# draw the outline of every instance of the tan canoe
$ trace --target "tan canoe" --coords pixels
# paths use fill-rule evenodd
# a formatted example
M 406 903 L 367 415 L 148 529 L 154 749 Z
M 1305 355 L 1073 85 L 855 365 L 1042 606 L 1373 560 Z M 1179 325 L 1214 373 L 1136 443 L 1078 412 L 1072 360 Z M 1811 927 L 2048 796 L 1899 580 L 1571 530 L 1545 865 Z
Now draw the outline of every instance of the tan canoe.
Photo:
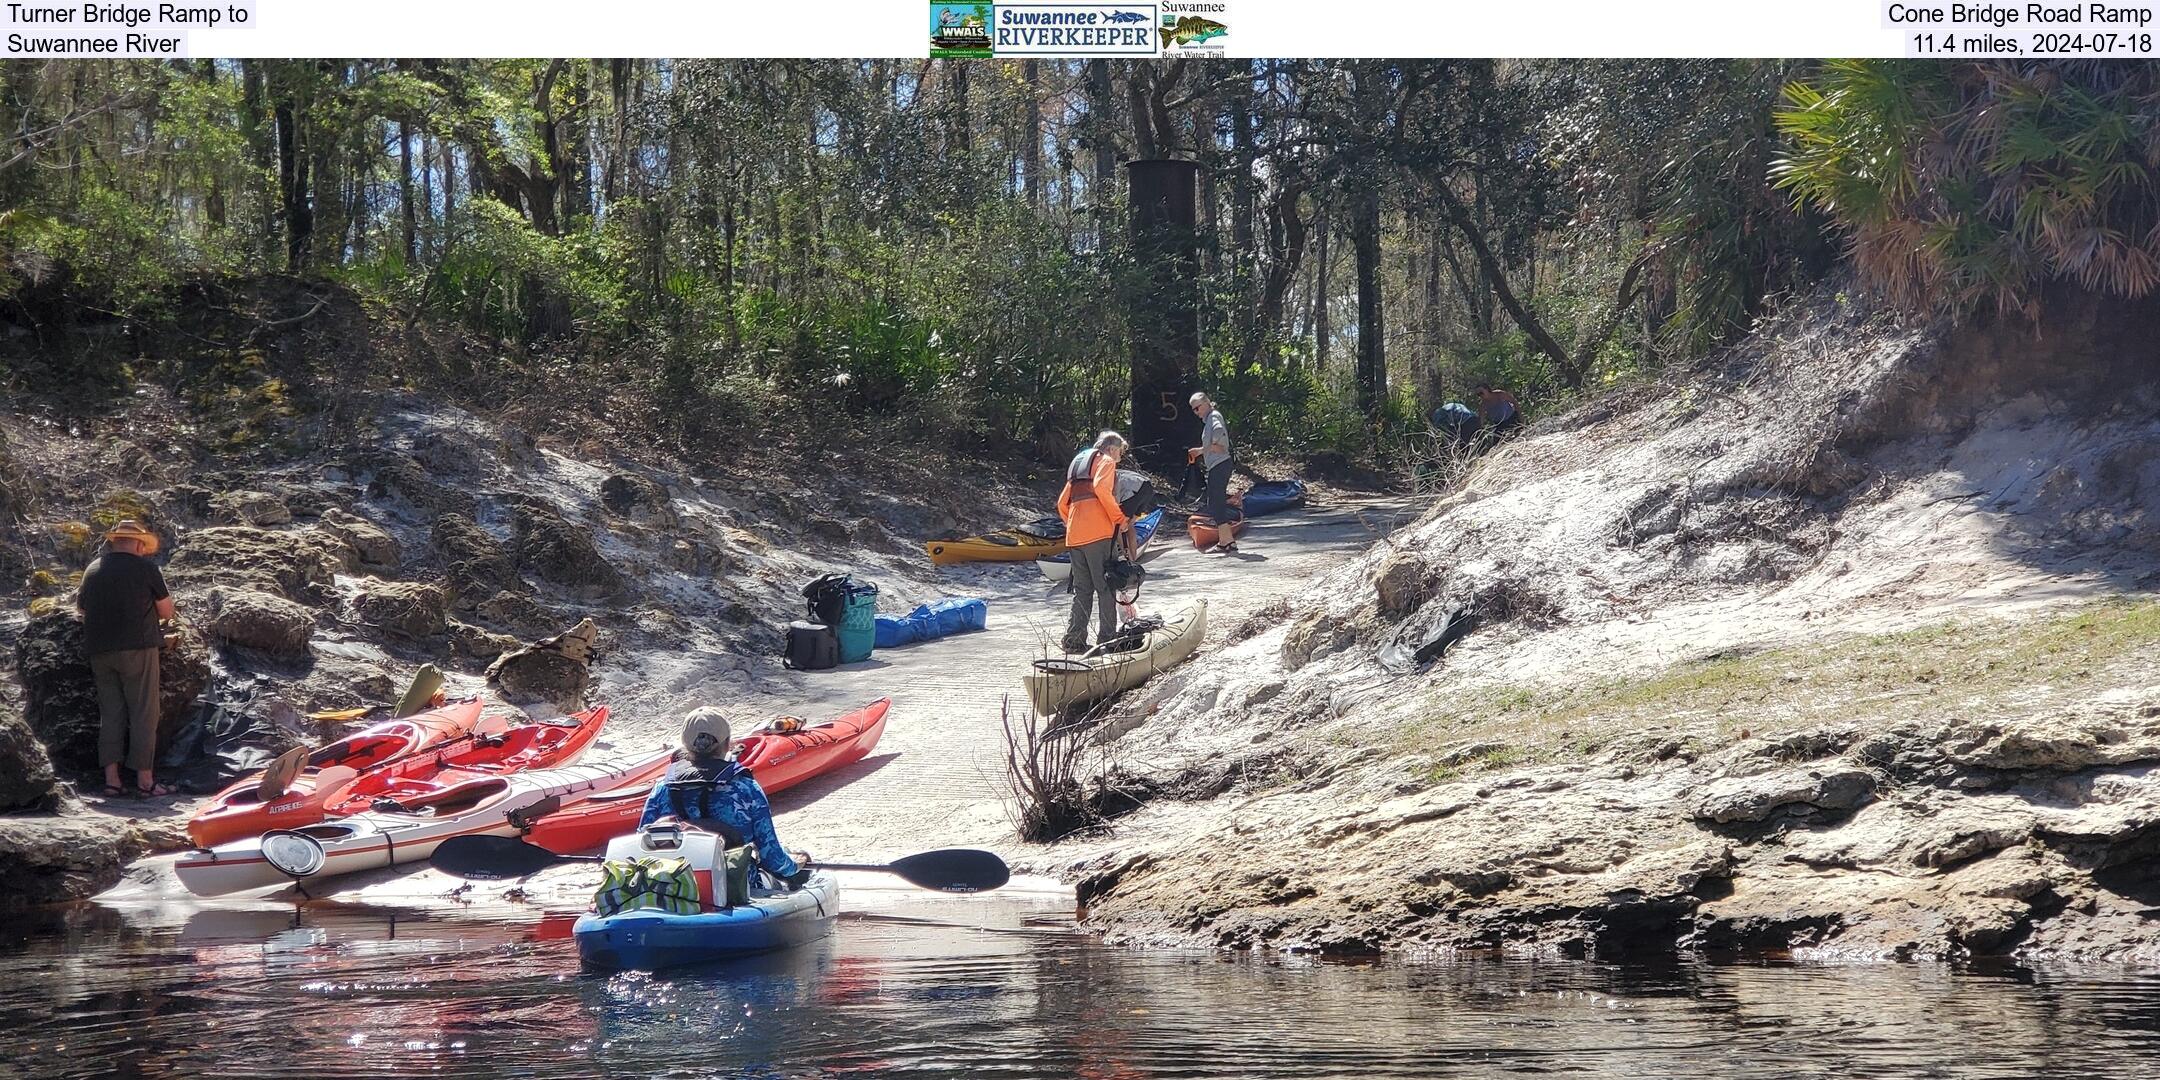
M 1046 715 L 1103 700 L 1140 685 L 1156 674 L 1182 663 L 1194 653 L 1206 633 L 1206 601 L 1199 600 L 1164 620 L 1164 627 L 1149 633 L 1142 648 L 1130 652 L 1092 653 L 1077 657 L 1039 660 L 1022 679 L 1037 712 Z

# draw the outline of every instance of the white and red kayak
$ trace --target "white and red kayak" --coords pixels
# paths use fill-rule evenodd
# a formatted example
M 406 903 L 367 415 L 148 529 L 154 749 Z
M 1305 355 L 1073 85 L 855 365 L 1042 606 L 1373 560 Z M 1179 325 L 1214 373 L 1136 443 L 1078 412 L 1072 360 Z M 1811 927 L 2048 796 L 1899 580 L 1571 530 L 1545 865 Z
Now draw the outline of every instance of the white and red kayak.
M 371 809 L 395 810 L 474 779 L 555 768 L 575 763 L 598 736 L 611 714 L 607 705 L 600 705 L 568 717 L 516 724 L 474 734 L 360 775 L 323 801 L 321 818 L 336 818 Z M 295 821 L 282 826 L 294 828 L 313 821 Z
M 189 837 L 196 845 L 211 846 L 285 826 L 311 823 L 323 818 L 323 803 L 357 776 L 471 735 L 480 723 L 483 702 L 475 697 L 368 727 L 306 755 L 304 768 L 283 774 L 267 792 L 264 773 L 248 777 L 213 795 L 188 822 Z
M 518 836 L 537 818 L 601 792 L 658 781 L 669 765 L 670 751 L 663 749 L 635 758 L 471 779 L 406 801 L 398 811 L 372 811 L 185 852 L 175 866 L 182 885 L 196 895 L 219 895 L 322 879 L 365 870 L 426 861 L 438 845 L 452 837 L 472 835 Z

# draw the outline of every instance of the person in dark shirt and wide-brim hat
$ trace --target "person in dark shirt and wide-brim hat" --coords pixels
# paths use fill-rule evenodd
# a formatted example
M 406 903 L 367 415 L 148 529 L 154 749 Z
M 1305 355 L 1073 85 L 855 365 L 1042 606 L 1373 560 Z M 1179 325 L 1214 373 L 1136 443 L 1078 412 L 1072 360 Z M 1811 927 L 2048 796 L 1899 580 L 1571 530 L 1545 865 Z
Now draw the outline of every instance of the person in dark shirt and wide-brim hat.
M 172 789 L 155 781 L 154 770 L 159 719 L 161 622 L 174 617 L 175 607 L 157 564 L 151 558 L 158 549 L 158 538 L 138 520 L 120 520 L 106 534 L 107 550 L 85 570 L 76 603 L 82 615 L 85 650 L 96 686 L 101 718 L 98 752 L 104 771 L 106 796 L 123 795 L 122 761 L 135 772 L 135 791 L 144 796 L 171 795 Z

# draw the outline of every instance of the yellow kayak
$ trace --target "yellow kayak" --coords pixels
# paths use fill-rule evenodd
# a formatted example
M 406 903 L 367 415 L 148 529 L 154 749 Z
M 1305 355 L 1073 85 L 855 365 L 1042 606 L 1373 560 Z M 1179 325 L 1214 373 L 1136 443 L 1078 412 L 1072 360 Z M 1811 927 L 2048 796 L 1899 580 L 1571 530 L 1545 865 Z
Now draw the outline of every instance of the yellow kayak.
M 925 543 L 925 548 L 934 564 L 943 565 L 975 561 L 1012 562 L 1030 560 L 1063 553 L 1069 550 L 1063 539 L 1063 524 L 1057 518 L 1046 518 L 1029 524 L 979 535 Z

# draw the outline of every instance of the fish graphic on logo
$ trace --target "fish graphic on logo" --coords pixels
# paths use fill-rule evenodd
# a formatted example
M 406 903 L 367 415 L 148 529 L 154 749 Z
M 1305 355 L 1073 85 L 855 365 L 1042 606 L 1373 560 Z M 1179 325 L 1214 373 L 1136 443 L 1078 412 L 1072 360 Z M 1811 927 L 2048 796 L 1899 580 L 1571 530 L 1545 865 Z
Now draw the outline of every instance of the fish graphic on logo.
M 1180 45 L 1188 45 L 1204 42 L 1227 33 L 1228 27 L 1223 23 L 1198 16 L 1189 15 L 1172 21 L 1169 16 L 1164 16 L 1164 25 L 1158 28 L 1162 39 L 1163 47 L 1167 49 L 1173 42 Z
M 1105 17 L 1105 21 L 1112 23 L 1129 23 L 1144 22 L 1148 20 L 1148 16 L 1138 12 L 1124 11 L 1117 11 Z

